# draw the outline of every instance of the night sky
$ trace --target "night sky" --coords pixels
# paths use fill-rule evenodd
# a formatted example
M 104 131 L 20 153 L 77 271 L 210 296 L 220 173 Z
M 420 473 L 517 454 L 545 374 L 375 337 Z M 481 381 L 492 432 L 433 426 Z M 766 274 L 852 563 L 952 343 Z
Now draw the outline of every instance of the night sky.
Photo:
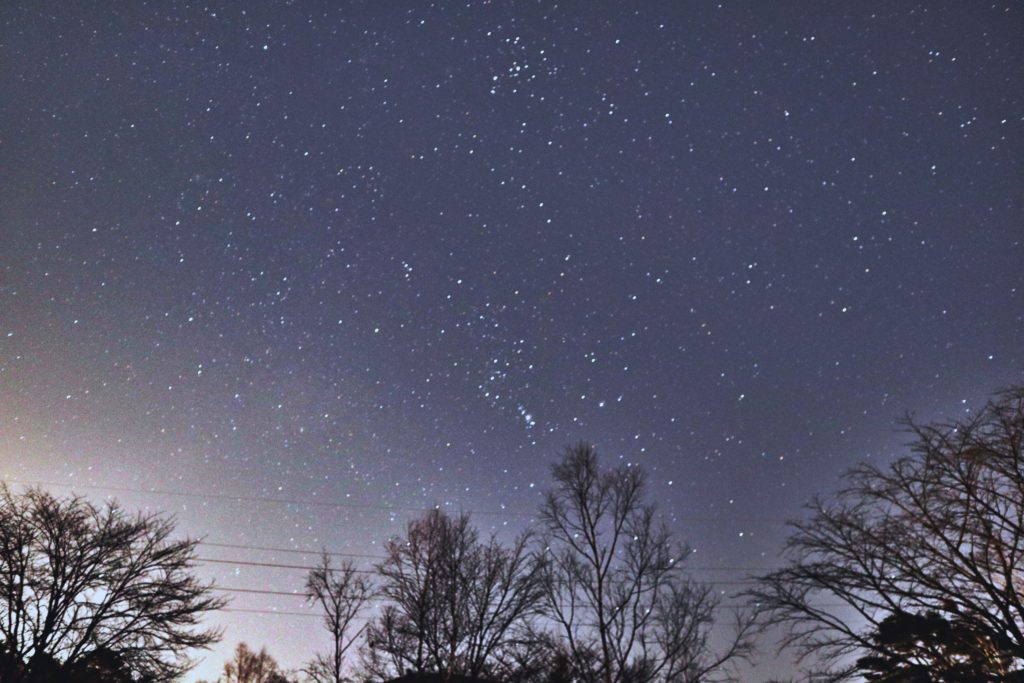
M 607 463 L 638 463 L 652 474 L 652 495 L 679 534 L 697 549 L 691 564 L 729 595 L 748 572 L 777 564 L 786 519 L 857 461 L 890 458 L 907 441 L 895 422 L 908 409 L 923 419 L 960 416 L 1001 386 L 1020 381 L 1024 367 L 1024 8 L 1015 3 L 584 3 L 472 2 L 37 3 L 0 3 L 0 476 L 16 484 L 43 480 L 51 490 L 177 513 L 180 531 L 221 544 L 379 555 L 381 542 L 425 506 L 470 511 L 483 531 L 512 532 L 530 522 L 560 448 L 582 439 L 594 442 Z M 301 598 L 235 592 L 231 611 L 210 620 L 227 628 L 226 639 L 197 672 L 210 678 L 238 640 L 266 646 L 284 665 L 297 666 L 319 644 L 317 620 L 259 611 L 302 612 Z M 301 592 L 303 570 L 242 565 L 238 561 L 309 565 L 314 555 L 207 545 L 201 573 L 227 587 Z

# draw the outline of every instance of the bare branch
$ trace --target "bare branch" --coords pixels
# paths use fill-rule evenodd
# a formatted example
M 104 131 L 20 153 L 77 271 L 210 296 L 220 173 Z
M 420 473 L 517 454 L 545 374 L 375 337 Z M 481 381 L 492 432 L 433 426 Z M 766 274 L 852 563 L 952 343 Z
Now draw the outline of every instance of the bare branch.
M 883 636 L 896 620 L 905 626 L 921 618 L 948 625 L 964 649 L 962 633 L 970 632 L 978 643 L 989 643 L 999 654 L 985 655 L 996 678 L 1024 666 L 1024 610 L 1021 599 L 1024 577 L 1024 386 L 1002 392 L 973 417 L 959 422 L 921 425 L 908 418 L 905 424 L 914 439 L 909 453 L 885 468 L 862 465 L 846 474 L 843 487 L 831 502 L 814 501 L 809 519 L 795 524 L 786 548 L 787 567 L 761 577 L 761 585 L 749 593 L 750 599 L 767 607 L 766 623 L 787 629 L 782 645 L 795 647 L 806 660 L 818 659 L 826 669 L 857 673 L 848 663 L 855 654 L 874 664 L 900 661 L 907 666 L 920 659 L 935 671 L 946 667 L 934 642 L 929 655 L 922 641 L 917 651 L 901 651 Z M 958 665 L 985 649 L 967 648 L 957 659 Z M 842 610 L 820 605 L 845 605 Z
M 211 586 L 199 583 L 193 574 L 196 540 L 172 540 L 174 520 L 156 515 L 129 515 L 113 502 L 100 509 L 80 497 L 58 499 L 37 488 L 18 495 L 0 485 L 0 635 L 5 650 L 27 676 L 43 662 L 53 662 L 69 670 L 114 657 L 119 667 L 155 681 L 172 680 L 192 667 L 186 651 L 206 647 L 220 638 L 218 631 L 197 629 L 201 616 L 224 605 L 224 600 L 212 596 Z
M 689 682 L 732 679 L 732 665 L 748 656 L 753 646 L 751 618 L 738 617 L 735 635 L 722 653 L 713 653 L 708 641 L 715 604 L 708 587 L 687 580 L 680 567 L 689 550 L 675 545 L 667 528 L 658 522 L 653 506 L 643 503 L 647 479 L 638 467 L 601 471 L 594 449 L 585 443 L 566 450 L 563 460 L 552 468 L 555 485 L 547 494 L 539 515 L 545 528 L 540 553 L 544 561 L 543 579 L 547 613 L 565 639 L 575 678 L 586 683 L 652 683 L 656 681 Z

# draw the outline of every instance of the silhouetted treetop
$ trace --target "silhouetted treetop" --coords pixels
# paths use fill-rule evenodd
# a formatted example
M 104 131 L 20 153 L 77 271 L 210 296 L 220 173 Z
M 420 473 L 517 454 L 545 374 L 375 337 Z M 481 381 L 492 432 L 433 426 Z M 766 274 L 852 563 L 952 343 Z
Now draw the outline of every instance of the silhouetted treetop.
M 924 425 L 909 419 L 905 422 L 914 439 L 909 453 L 886 466 L 863 464 L 845 475 L 842 489 L 834 498 L 814 500 L 808 520 L 795 523 L 784 553 L 788 566 L 763 576 L 750 598 L 767 608 L 767 623 L 786 628 L 785 646 L 794 646 L 809 663 L 815 660 L 837 677 L 917 666 L 930 671 L 931 680 L 958 680 L 963 671 L 984 671 L 985 680 L 1007 680 L 1024 666 L 1024 386 L 1003 391 L 971 418 Z M 822 607 L 839 603 L 844 609 Z
M 171 681 L 191 667 L 188 650 L 205 647 L 218 640 L 218 632 L 199 628 L 201 617 L 225 603 L 212 595 L 210 586 L 200 583 L 193 574 L 195 540 L 173 540 L 174 521 L 156 514 L 128 514 L 114 502 L 100 508 L 77 496 L 60 499 L 36 488 L 18 495 L 0 484 L 0 648 L 8 655 L 4 683 L 34 680 L 52 666 L 59 667 L 65 677 L 100 670 L 129 672 L 133 680 Z
M 600 468 L 596 451 L 586 442 L 566 449 L 563 458 L 552 467 L 553 483 L 539 512 L 543 531 L 541 547 L 545 617 L 554 623 L 571 659 L 571 678 L 586 683 L 685 683 L 734 679 L 732 666 L 751 653 L 751 617 L 735 613 L 735 630 L 719 651 L 712 647 L 710 637 L 717 601 L 710 586 L 690 580 L 682 570 L 690 549 L 676 542 L 667 527 L 658 519 L 654 506 L 645 502 L 647 479 L 641 467 Z

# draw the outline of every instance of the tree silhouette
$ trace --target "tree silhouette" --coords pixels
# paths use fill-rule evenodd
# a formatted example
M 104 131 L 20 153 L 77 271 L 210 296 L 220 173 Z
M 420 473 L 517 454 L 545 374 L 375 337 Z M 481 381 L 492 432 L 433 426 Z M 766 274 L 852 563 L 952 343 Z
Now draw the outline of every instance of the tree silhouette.
M 916 614 L 898 611 L 885 618 L 871 636 L 879 654 L 871 654 L 857 660 L 857 668 L 867 680 L 889 683 L 986 683 L 994 681 L 1007 681 L 1010 664 L 1008 656 L 993 643 L 962 622 L 950 621 L 935 612 Z
M 223 674 L 217 683 L 289 683 L 287 677 L 280 669 L 275 659 L 269 655 L 265 647 L 256 652 L 250 649 L 246 643 L 242 642 L 236 646 L 233 659 L 224 664 Z
M 586 677 L 579 675 L 573 656 L 562 639 L 556 634 L 549 631 L 536 631 L 531 633 L 520 642 L 503 649 L 501 653 L 500 680 L 504 683 L 577 683 Z
M 129 515 L 113 502 L 100 509 L 79 497 L 59 499 L 37 488 L 16 496 L 7 486 L 0 486 L 0 648 L 7 656 L 5 683 L 36 680 L 54 666 L 65 672 L 80 670 L 105 658 L 139 678 L 155 681 L 171 681 L 192 667 L 186 651 L 207 646 L 219 638 L 218 632 L 198 629 L 200 617 L 225 603 L 211 595 L 211 587 L 198 582 L 192 572 L 196 540 L 172 540 L 173 520 L 153 514 Z
M 146 676 L 135 676 L 116 653 L 101 648 L 92 651 L 74 663 L 63 665 L 48 655 L 42 655 L 35 661 L 31 672 L 19 661 L 0 653 L 0 681 L 27 681 L 31 683 L 147 683 L 153 679 Z
M 539 515 L 545 528 L 542 546 L 546 617 L 556 623 L 574 660 L 574 677 L 587 683 L 650 683 L 658 680 L 685 683 L 730 677 L 731 666 L 751 652 L 752 618 L 737 613 L 735 632 L 723 651 L 713 652 L 709 640 L 716 603 L 709 586 L 693 582 L 682 573 L 682 565 L 689 551 L 674 543 L 668 528 L 656 520 L 655 508 L 645 503 L 646 477 L 641 468 L 629 467 L 601 470 L 595 450 L 586 443 L 567 448 L 563 459 L 552 468 L 554 487 L 548 491 Z
M 517 642 L 539 602 L 538 568 L 527 549 L 529 537 L 525 535 L 506 548 L 494 538 L 482 542 L 467 515 L 451 517 L 435 509 L 408 524 L 406 538 L 394 538 L 385 545 L 385 560 L 378 565 L 382 596 L 388 601 L 377 620 L 369 628 L 363 666 L 373 675 L 382 676 L 427 672 L 475 677 L 494 675 L 501 660 L 499 652 Z
M 304 672 L 314 683 L 342 683 L 346 655 L 366 629 L 366 625 L 352 630 L 362 611 L 374 594 L 373 583 L 356 569 L 350 561 L 344 561 L 339 568 L 333 568 L 330 557 L 325 550 L 318 565 L 308 574 L 306 585 L 307 598 L 312 602 L 321 606 L 324 611 L 324 624 L 331 638 L 331 651 L 327 654 L 319 654 L 305 667 Z
M 862 464 L 845 475 L 844 486 L 834 500 L 814 500 L 809 520 L 795 523 L 785 550 L 787 567 L 764 575 L 749 597 L 766 608 L 766 624 L 784 628 L 783 647 L 794 646 L 811 669 L 829 673 L 838 680 L 858 673 L 857 656 L 864 665 L 909 669 L 918 663 L 939 671 L 945 658 L 955 651 L 957 661 L 988 672 L 996 680 L 1005 680 L 1024 663 L 1024 606 L 1020 600 L 1024 583 L 1024 386 L 1001 392 L 976 415 L 966 420 L 928 425 L 905 421 L 914 438 L 910 453 L 885 468 Z M 928 638 L 891 638 L 892 633 L 924 623 L 949 626 L 952 642 L 933 642 Z

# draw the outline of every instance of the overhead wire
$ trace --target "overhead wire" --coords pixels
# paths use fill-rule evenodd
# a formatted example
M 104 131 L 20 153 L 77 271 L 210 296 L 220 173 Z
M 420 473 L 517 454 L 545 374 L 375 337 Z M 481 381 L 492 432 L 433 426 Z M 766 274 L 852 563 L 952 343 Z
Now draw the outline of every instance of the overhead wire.
M 408 512 L 421 513 L 440 508 L 397 506 L 365 503 L 321 501 L 287 498 L 192 492 L 152 488 L 148 489 L 119 486 L 58 482 L 4 477 L 3 482 L 27 486 L 48 486 L 74 490 L 82 489 L 202 499 L 346 509 L 361 509 L 388 512 Z M 199 545 L 215 548 L 296 554 L 381 560 L 385 559 L 383 555 L 325 550 L 306 550 L 268 546 L 227 543 L 199 540 Z M 312 570 L 314 566 L 221 558 L 196 557 L 195 561 L 209 564 L 230 565 L 269 569 Z M 767 522 L 773 524 L 787 524 L 792 520 L 757 516 L 687 516 L 676 516 L 684 521 L 717 522 Z M 306 618 L 322 618 L 322 614 L 282 610 L 223 607 L 220 612 Z M 305 598 L 304 593 L 214 585 L 213 590 L 226 593 Z M 734 571 L 765 572 L 773 568 L 723 566 L 690 566 L 688 570 L 701 572 Z M 503 510 L 467 510 L 470 515 L 534 518 L 535 514 Z M 758 583 L 753 580 L 732 580 L 728 581 L 712 581 L 712 585 L 752 585 Z M 744 608 L 750 605 L 722 603 L 715 606 L 715 610 Z M 844 604 L 821 604 L 816 607 L 827 609 L 850 607 Z M 376 574 L 374 570 L 354 569 L 359 574 Z
M 321 555 L 325 554 L 330 557 L 343 557 L 382 560 L 386 558 L 382 555 L 372 554 L 322 550 L 308 550 L 289 548 L 223 543 L 200 540 L 199 545 L 210 547 L 260 551 L 267 552 L 278 552 L 305 555 Z
M 320 556 L 325 553 L 330 557 L 354 558 L 376 560 L 380 561 L 386 559 L 385 555 L 339 551 L 287 548 L 256 545 L 236 544 L 199 540 L 198 545 L 215 548 L 223 548 L 241 550 L 249 550 L 261 552 L 276 552 L 306 556 L 313 555 Z M 685 565 L 685 568 L 694 571 L 718 571 L 761 572 L 772 571 L 778 567 L 726 566 L 698 565 Z
M 298 570 L 309 571 L 318 568 L 313 566 L 263 562 L 233 559 L 196 557 L 195 561 L 204 563 L 263 568 L 268 568 Z M 716 581 L 710 582 L 716 585 L 749 585 L 759 583 L 755 580 L 727 580 L 725 581 Z M 376 575 L 377 571 L 364 569 L 353 569 L 353 573 L 368 575 Z
M 235 608 L 221 608 L 220 612 L 258 614 L 280 616 L 292 616 L 312 618 L 322 618 L 323 615 L 290 611 L 262 610 L 257 609 Z
M 26 480 L 15 478 L 4 478 L 5 482 L 31 486 L 47 486 L 74 489 L 105 490 L 118 492 L 218 500 L 229 500 L 239 502 L 248 502 L 317 507 L 377 510 L 385 512 L 411 512 L 420 513 L 443 508 L 439 505 L 432 507 L 389 506 L 380 504 L 332 501 L 318 501 L 302 499 L 192 492 L 153 488 L 149 489 L 118 486 L 57 482 L 41 480 Z M 497 510 L 466 510 L 470 514 L 489 516 L 504 516 L 532 518 L 533 514 L 520 512 Z
M 148 489 L 128 487 L 32 480 L 8 477 L 5 482 L 28 486 L 49 486 L 72 489 L 84 489 L 208 499 L 339 508 L 370 509 L 391 512 L 425 512 L 435 508 L 422 508 L 346 502 L 313 501 L 308 500 L 191 492 L 162 489 Z M 310 550 L 198 540 L 197 544 L 213 548 L 308 555 L 318 555 L 377 560 L 386 559 L 383 555 L 325 550 Z M 210 564 L 239 566 L 268 569 L 284 569 L 309 571 L 316 568 L 310 565 L 292 564 L 225 558 L 196 557 L 195 561 Z M 227 592 L 266 595 L 303 597 L 302 593 L 217 586 L 216 590 Z M 689 566 L 689 570 L 698 572 L 737 571 L 762 572 L 772 568 L 724 566 Z M 534 517 L 530 514 L 510 511 L 478 510 L 469 514 Z M 686 516 L 687 520 L 743 521 L 749 519 L 764 521 L 764 518 L 723 517 L 696 517 Z M 713 585 L 750 585 L 757 582 L 749 580 L 731 580 L 727 581 L 713 581 Z M 372 575 L 377 571 L 365 569 L 353 569 L 356 573 Z M 285 614 L 277 611 L 268 611 L 269 614 Z M 238 608 L 232 608 L 226 611 L 243 611 Z M 299 616 L 310 616 L 298 612 Z
M 447 508 L 448 506 L 436 505 L 431 507 L 393 506 L 370 503 L 362 503 L 347 501 L 316 501 L 307 499 L 192 492 L 152 488 L 148 489 L 119 486 L 58 482 L 42 480 L 30 480 L 11 477 L 6 477 L 2 481 L 28 486 L 48 486 L 72 489 L 102 490 L 129 493 L 230 501 L 333 508 L 376 510 L 384 512 L 409 512 L 420 513 Z M 792 520 L 758 515 L 677 515 L 676 520 L 694 522 L 758 522 L 779 525 L 786 525 Z M 534 519 L 537 514 L 510 510 L 460 509 L 470 515 L 515 517 L 527 519 Z

